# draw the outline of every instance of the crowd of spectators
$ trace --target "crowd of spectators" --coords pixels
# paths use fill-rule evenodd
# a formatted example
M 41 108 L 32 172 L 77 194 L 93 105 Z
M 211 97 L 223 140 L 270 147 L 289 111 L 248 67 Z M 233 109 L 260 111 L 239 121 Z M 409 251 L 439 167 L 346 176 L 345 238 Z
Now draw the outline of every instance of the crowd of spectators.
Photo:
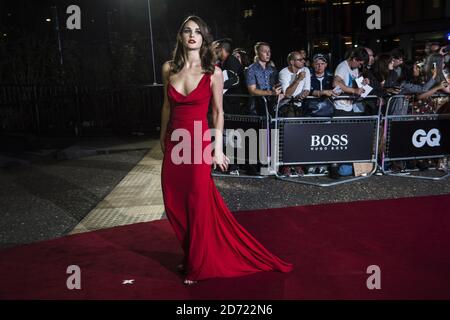
M 227 114 L 265 115 L 268 111 L 273 117 L 278 107 L 278 117 L 314 116 L 331 117 L 373 115 L 381 113 L 396 115 L 440 113 L 450 113 L 449 87 L 450 79 L 449 72 L 450 46 L 441 46 L 435 42 L 426 48 L 427 55 L 417 60 L 407 60 L 404 51 L 400 48 L 387 52 L 374 53 L 371 48 L 363 47 L 354 48 L 346 53 L 343 60 L 332 70 L 329 65 L 329 55 L 320 53 L 309 57 L 305 50 L 291 51 L 286 58 L 286 66 L 278 68 L 271 59 L 271 46 L 265 42 L 255 43 L 253 61 L 247 51 L 241 48 L 232 49 L 231 39 L 224 39 L 214 42 L 214 48 L 217 58 L 217 63 L 227 74 L 224 85 L 224 109 Z M 279 168 L 282 175 L 303 175 L 306 169 L 300 166 Z M 254 98 L 244 103 L 239 99 L 226 96 L 231 94 L 247 94 Z M 328 167 L 307 167 L 308 173 L 328 173 Z M 239 167 L 233 166 L 230 173 L 239 174 Z M 265 96 L 269 109 L 261 101 L 260 96 Z M 392 98 L 388 108 L 387 103 Z M 376 99 L 365 98 L 368 96 Z

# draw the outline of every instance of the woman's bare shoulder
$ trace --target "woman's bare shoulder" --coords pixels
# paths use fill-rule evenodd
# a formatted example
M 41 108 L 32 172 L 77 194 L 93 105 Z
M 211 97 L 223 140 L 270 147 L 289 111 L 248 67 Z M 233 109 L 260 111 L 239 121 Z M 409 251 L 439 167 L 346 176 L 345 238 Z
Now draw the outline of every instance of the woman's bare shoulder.
M 167 61 L 163 64 L 162 69 L 162 71 L 165 73 L 169 73 L 171 69 L 173 61 L 172 63 L 172 60 L 168 61 Z
M 163 81 L 165 84 L 168 80 L 170 76 L 172 68 L 172 61 L 167 61 L 163 64 L 162 69 L 162 75 Z
M 213 78 L 218 80 L 223 81 L 223 73 L 221 69 L 219 67 L 215 66 L 215 69 L 213 74 L 212 75 Z
M 173 60 L 171 60 L 164 62 L 164 63 L 162 67 L 162 71 L 165 73 L 170 74 L 168 73 L 172 72 L 173 66 Z
M 217 66 L 215 66 L 214 75 L 222 75 L 222 70 Z

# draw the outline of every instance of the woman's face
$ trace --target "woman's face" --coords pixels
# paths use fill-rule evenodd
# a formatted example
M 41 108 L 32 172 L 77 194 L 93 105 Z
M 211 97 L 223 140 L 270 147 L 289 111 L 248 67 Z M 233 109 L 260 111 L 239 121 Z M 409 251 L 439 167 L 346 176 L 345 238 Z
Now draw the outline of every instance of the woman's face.
M 394 66 L 395 62 L 394 64 L 394 59 L 393 59 L 389 61 L 388 64 L 388 69 L 390 70 L 394 70 Z
M 198 25 L 198 24 L 191 20 L 189 20 L 184 26 L 182 30 L 182 34 L 181 34 L 183 46 L 188 50 L 193 50 L 200 49 L 202 45 L 203 39 L 200 29 Z

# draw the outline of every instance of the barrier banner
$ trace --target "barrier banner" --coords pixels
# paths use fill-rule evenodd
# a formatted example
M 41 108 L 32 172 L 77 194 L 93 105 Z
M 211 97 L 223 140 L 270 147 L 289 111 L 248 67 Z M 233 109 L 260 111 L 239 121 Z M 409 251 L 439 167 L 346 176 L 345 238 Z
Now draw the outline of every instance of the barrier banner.
M 450 119 L 431 119 L 428 120 L 394 121 L 390 120 L 388 132 L 388 141 L 386 153 L 389 158 L 406 158 L 448 155 L 450 154 Z
M 229 129 L 241 129 L 246 130 L 252 128 L 256 130 L 266 128 L 266 118 L 261 116 L 240 115 L 236 114 L 224 114 L 224 130 Z
M 245 115 L 225 114 L 224 119 L 224 145 L 225 153 L 230 159 L 232 163 L 247 164 L 267 163 L 266 155 L 267 149 L 267 128 L 266 117 Z
M 332 161 L 336 162 L 347 161 L 369 161 L 373 159 L 374 151 L 374 142 L 378 121 L 374 120 L 362 122 L 348 121 L 348 122 L 336 120 L 329 122 L 320 123 L 316 121 L 314 122 L 290 123 L 287 121 L 284 125 L 282 136 L 282 154 L 279 160 L 284 163 L 294 163 L 325 162 Z

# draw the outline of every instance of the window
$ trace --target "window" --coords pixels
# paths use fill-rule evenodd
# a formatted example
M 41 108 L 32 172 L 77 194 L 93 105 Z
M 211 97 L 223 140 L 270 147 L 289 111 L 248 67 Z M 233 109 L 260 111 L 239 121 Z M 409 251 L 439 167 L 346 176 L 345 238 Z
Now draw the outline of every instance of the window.
M 403 0 L 402 6 L 404 11 L 403 22 L 411 22 L 425 20 L 430 20 L 443 19 L 446 15 L 446 7 L 448 11 L 450 5 L 450 1 L 446 0 Z
M 432 0 L 430 1 L 426 1 L 424 4 L 424 19 L 438 19 L 443 18 L 444 6 L 444 5 L 441 0 Z
M 393 0 L 382 1 L 381 12 L 381 23 L 382 27 L 385 27 L 393 24 L 394 23 L 393 19 L 394 13 L 394 7 Z
M 409 1 L 404 0 L 402 4 L 403 11 L 404 15 L 403 16 L 403 21 L 408 22 L 417 21 L 421 19 L 423 14 L 422 9 L 422 1 L 420 0 L 407 0 Z

